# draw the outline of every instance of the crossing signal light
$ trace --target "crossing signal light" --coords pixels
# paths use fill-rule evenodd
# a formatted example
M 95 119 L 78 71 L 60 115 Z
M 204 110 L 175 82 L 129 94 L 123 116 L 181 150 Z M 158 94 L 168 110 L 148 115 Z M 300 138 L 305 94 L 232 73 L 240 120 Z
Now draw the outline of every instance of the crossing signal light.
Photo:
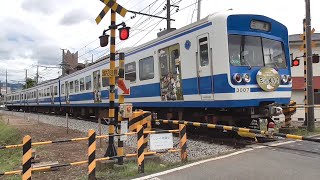
M 129 33 L 130 27 L 121 27 L 123 28 L 119 28 L 119 34 L 120 40 L 124 40 L 128 39 L 129 35 Z
M 313 54 L 312 59 L 313 63 L 319 63 L 319 55 L 317 54 Z
M 109 42 L 109 35 L 103 34 L 103 35 L 99 37 L 100 41 L 100 46 L 103 47 L 107 46 Z
M 292 66 L 299 66 L 300 62 L 300 60 L 296 58 L 292 60 Z

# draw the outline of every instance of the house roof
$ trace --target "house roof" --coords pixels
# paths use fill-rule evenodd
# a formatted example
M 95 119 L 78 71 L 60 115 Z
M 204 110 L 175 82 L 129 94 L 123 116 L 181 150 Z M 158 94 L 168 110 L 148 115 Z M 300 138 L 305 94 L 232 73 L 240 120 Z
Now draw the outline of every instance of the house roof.
M 301 41 L 302 43 L 302 40 L 300 36 L 302 35 L 300 34 L 292 34 L 294 35 L 289 35 L 289 42 L 297 42 Z M 320 41 L 320 33 L 314 33 L 312 36 L 312 40 L 315 41 Z

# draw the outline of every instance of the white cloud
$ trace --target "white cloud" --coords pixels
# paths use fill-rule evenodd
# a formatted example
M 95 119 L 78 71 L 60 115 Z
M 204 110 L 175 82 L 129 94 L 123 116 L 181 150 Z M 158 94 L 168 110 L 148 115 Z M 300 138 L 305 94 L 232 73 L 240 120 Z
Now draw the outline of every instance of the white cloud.
M 82 9 L 75 9 L 65 14 L 63 18 L 61 19 L 60 24 L 63 25 L 72 25 L 80 23 L 80 22 L 88 20 L 89 21 L 93 19 L 86 10 Z

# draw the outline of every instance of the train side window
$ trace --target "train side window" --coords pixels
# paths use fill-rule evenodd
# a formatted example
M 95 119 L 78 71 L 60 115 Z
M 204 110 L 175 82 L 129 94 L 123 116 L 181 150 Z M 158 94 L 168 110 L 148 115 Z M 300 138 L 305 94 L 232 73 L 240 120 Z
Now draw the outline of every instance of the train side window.
M 200 64 L 201 66 L 205 66 L 209 65 L 209 61 L 208 48 L 208 41 L 207 37 L 204 37 L 199 39 L 200 55 Z
M 61 86 L 61 94 L 64 94 L 65 92 L 65 87 L 64 89 L 65 85 L 63 83 Z
M 153 79 L 154 77 L 154 60 L 153 56 L 152 56 L 139 60 L 139 76 L 140 80 L 144 80 Z
M 86 90 L 91 90 L 92 85 L 91 84 L 92 80 L 91 79 L 91 75 L 85 77 L 85 82 Z
M 136 80 L 136 62 L 132 62 L 125 65 L 125 80 L 130 80 L 130 82 L 135 82 Z
M 75 93 L 79 92 L 79 80 L 75 80 L 74 83 L 75 81 L 74 85 L 75 83 Z
M 81 78 L 80 81 L 80 91 L 84 91 L 84 78 Z
M 47 96 L 50 96 L 50 90 L 51 89 L 47 88 Z
M 58 91 L 57 86 L 54 86 L 54 95 L 58 95 Z
M 74 81 L 71 81 L 69 87 L 70 85 L 70 93 L 73 93 L 74 91 Z
M 102 77 L 102 87 L 106 87 L 109 86 L 109 77 Z

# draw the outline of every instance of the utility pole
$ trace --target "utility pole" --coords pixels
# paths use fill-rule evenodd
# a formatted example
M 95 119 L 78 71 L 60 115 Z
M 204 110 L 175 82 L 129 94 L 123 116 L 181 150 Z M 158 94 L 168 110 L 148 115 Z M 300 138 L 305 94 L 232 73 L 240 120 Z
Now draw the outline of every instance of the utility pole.
M 36 82 L 38 86 L 39 80 L 39 64 L 37 64 L 37 69 L 36 78 Z
M 65 70 L 66 72 L 65 67 L 65 63 L 64 54 L 64 50 L 67 50 L 65 49 L 61 49 L 62 51 L 62 76 L 66 75 L 65 74 Z
M 170 13 L 170 9 L 171 5 L 170 4 L 170 0 L 167 0 L 167 6 L 166 4 L 167 8 L 166 6 L 167 10 L 167 30 L 170 30 L 171 28 L 171 23 L 170 21 L 171 17 L 170 19 L 171 14 Z
M 8 90 L 7 77 L 7 68 L 6 71 L 6 95 L 8 93 L 7 90 Z
M 198 0 L 198 6 L 197 17 L 197 21 L 201 20 L 200 19 L 201 11 L 201 0 Z
M 27 89 L 28 88 L 27 83 L 27 68 L 25 71 L 25 82 L 26 86 L 25 84 L 25 89 Z
M 314 102 L 314 98 L 313 81 L 313 77 L 312 56 L 311 37 L 311 26 L 310 7 L 310 0 L 305 0 L 306 6 L 306 43 L 307 51 L 306 55 L 307 59 L 307 102 L 308 107 L 307 110 L 308 111 L 307 116 L 307 127 L 308 131 L 313 132 L 315 128 L 314 115 L 314 107 L 313 109 Z

